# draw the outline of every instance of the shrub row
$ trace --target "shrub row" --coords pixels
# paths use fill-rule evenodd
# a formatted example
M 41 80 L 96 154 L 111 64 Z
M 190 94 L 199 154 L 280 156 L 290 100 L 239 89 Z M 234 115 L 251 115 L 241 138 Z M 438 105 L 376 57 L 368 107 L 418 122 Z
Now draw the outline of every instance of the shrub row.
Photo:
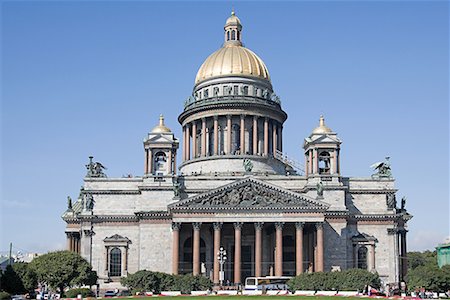
M 158 272 L 154 272 L 145 270 L 141 270 L 133 274 L 129 274 L 126 278 L 121 278 L 121 284 L 130 289 L 133 293 L 150 291 L 154 293 L 159 293 L 162 291 L 180 291 L 184 294 L 188 294 L 192 291 L 199 290 L 207 290 L 213 287 L 210 279 L 202 276 L 182 275 L 174 275 Z
M 362 291 L 367 284 L 375 288 L 380 288 L 380 280 L 378 274 L 360 269 L 350 269 L 339 272 L 327 272 L 305 273 L 291 279 L 288 283 L 289 288 L 293 291 L 298 290 L 313 290 L 317 291 L 324 290 L 335 290 L 339 291 L 350 290 L 357 290 Z
M 4 291 L 0 291 L 0 300 L 9 300 L 11 299 L 11 295 L 8 293 Z
M 94 297 L 95 295 L 95 293 L 91 290 L 88 288 L 76 288 L 74 289 L 69 290 L 65 293 L 65 297 L 70 298 L 77 298 L 78 295 L 82 295 L 83 298 L 90 297 Z

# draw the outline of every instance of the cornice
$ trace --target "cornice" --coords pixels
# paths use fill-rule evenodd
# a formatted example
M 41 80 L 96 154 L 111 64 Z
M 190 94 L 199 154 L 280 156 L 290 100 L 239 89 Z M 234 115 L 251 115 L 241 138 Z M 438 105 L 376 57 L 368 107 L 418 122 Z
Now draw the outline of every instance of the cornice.
M 105 194 L 112 194 L 129 195 L 134 195 L 142 193 L 139 191 L 141 190 L 93 190 L 87 189 L 86 191 L 92 194 L 102 195 Z
M 397 189 L 351 189 L 351 188 L 347 191 L 351 194 L 384 194 L 395 193 L 399 190 Z

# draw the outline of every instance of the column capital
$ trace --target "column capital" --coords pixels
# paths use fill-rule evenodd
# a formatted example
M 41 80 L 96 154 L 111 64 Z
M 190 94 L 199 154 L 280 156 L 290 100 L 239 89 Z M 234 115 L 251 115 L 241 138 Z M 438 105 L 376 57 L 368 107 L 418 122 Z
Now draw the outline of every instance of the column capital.
M 296 229 L 303 229 L 305 225 L 305 222 L 296 222 L 295 225 Z
M 202 122 L 206 122 L 206 117 L 203 117 L 201 118 Z
M 259 116 L 255 115 L 253 115 L 253 119 L 256 120 L 258 120 Z
M 218 120 L 219 115 L 218 117 L 218 115 L 214 115 L 213 118 L 214 120 Z
M 241 222 L 235 222 L 233 223 L 235 230 L 241 230 L 243 226 L 243 223 Z
M 233 116 L 229 114 L 225 117 L 227 117 L 227 119 L 231 119 L 232 117 Z
M 324 223 L 325 222 L 319 222 L 315 223 L 315 226 L 317 230 L 322 229 L 323 229 Z
M 172 230 L 175 231 L 179 231 L 181 228 L 181 223 L 175 222 L 174 221 L 171 225 Z
M 274 224 L 276 229 L 278 230 L 282 230 L 284 226 L 285 223 L 283 222 L 275 222 Z
M 246 115 L 244 114 L 240 114 L 240 118 L 243 119 L 245 119 Z
M 194 230 L 198 230 L 199 231 L 201 227 L 202 223 L 200 222 L 193 222 L 192 225 Z
M 255 222 L 254 224 L 255 230 L 262 230 L 264 225 L 264 223 L 262 222 Z
M 214 222 L 213 225 L 214 230 L 217 231 L 222 229 L 223 223 L 221 222 Z

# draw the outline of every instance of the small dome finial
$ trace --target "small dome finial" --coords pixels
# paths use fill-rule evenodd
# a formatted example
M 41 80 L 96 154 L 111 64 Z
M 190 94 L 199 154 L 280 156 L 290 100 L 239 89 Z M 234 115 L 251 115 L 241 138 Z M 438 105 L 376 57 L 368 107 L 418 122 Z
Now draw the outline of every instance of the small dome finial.
M 164 126 L 164 118 L 163 114 L 160 114 L 159 120 L 160 118 L 159 125 L 160 126 Z
M 319 121 L 319 126 L 325 126 L 325 123 L 323 115 L 321 115 Z
M 231 16 L 235 16 L 235 11 L 233 5 L 232 8 Z

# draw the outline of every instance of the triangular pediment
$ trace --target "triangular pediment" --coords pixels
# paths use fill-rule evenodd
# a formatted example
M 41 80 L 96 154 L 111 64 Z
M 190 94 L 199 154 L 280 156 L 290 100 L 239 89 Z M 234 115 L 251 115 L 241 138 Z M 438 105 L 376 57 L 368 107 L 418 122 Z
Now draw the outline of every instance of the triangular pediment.
M 146 139 L 146 143 L 150 142 L 153 143 L 167 143 L 171 144 L 175 141 L 174 140 L 172 135 L 168 135 L 156 134 L 154 135 L 149 135 L 148 139 Z
M 328 209 L 328 204 L 297 193 L 293 192 L 254 178 L 248 177 L 209 191 L 172 204 L 168 207 L 173 211 L 210 211 L 233 210 L 250 211 L 248 210 L 305 211 L 324 211 Z

